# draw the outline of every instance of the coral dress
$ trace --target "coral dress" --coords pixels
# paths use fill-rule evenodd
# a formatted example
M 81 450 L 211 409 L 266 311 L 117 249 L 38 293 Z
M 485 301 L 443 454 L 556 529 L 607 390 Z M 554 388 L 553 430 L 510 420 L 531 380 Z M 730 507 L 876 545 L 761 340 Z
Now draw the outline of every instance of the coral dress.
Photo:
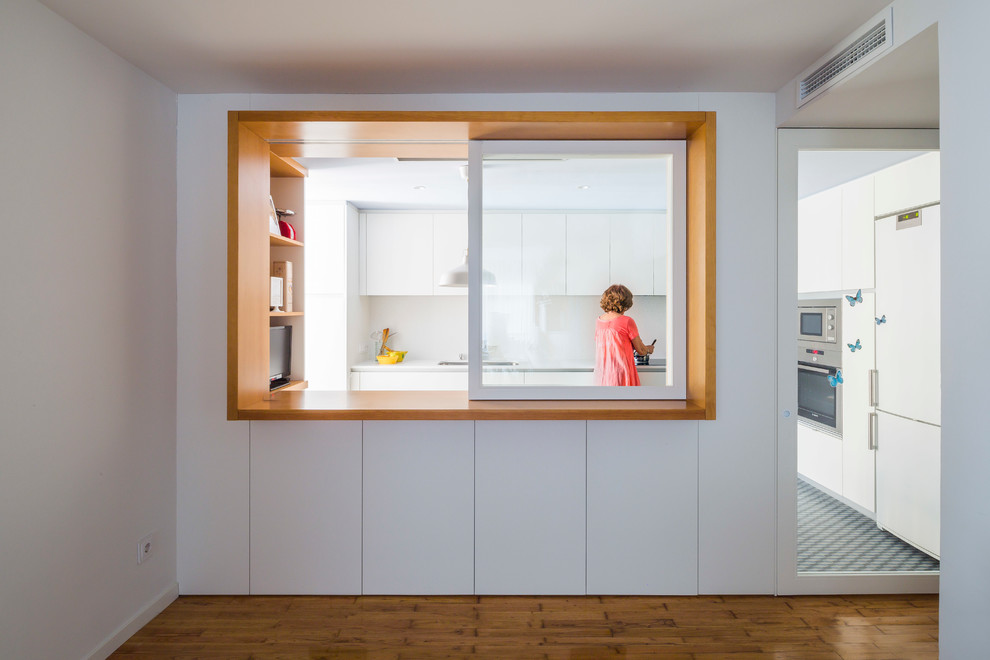
M 633 353 L 632 340 L 639 336 L 638 328 L 632 318 L 620 315 L 608 320 L 598 319 L 596 325 L 596 356 L 594 372 L 596 385 L 615 386 L 639 386 L 640 382 Z

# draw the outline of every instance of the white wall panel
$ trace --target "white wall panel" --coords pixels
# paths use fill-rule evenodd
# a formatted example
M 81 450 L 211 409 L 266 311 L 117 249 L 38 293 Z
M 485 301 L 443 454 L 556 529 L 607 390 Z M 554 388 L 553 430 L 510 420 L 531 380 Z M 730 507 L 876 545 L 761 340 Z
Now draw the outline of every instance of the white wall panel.
M 588 421 L 587 481 L 587 592 L 593 594 L 697 594 L 697 485 L 697 423 L 673 421 Z
M 469 421 L 365 421 L 364 426 L 364 594 L 468 594 L 473 592 L 474 449 L 473 444 L 473 423 Z
M 251 422 L 250 594 L 361 594 L 362 429 L 360 421 L 315 422 L 289 421 L 285 422 Z
M 477 421 L 476 426 L 476 592 L 480 594 L 585 594 L 585 545 L 586 423 L 579 421 Z

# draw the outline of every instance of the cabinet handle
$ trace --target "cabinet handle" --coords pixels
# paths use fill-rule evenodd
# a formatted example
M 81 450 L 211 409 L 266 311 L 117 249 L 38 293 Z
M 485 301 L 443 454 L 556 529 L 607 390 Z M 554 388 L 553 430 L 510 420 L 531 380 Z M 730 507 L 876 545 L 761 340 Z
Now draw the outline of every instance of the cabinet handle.
M 874 412 L 869 413 L 868 438 L 868 450 L 876 450 L 878 447 L 877 437 L 878 433 L 878 415 Z
M 878 372 L 875 368 L 869 371 L 869 405 L 873 407 L 877 406 L 879 398 L 878 395 Z

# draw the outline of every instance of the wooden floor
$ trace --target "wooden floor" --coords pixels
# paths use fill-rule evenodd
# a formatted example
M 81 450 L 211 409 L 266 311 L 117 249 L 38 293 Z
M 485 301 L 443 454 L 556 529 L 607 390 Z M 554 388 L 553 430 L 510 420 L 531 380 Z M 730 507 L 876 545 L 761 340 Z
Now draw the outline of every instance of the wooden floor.
M 181 597 L 113 654 L 112 658 L 212 658 L 372 660 L 382 658 L 426 659 L 471 657 L 513 660 L 536 658 L 586 660 L 601 658 L 730 659 L 763 658 L 813 660 L 938 658 L 938 603 L 936 595 L 901 596 L 686 597 Z

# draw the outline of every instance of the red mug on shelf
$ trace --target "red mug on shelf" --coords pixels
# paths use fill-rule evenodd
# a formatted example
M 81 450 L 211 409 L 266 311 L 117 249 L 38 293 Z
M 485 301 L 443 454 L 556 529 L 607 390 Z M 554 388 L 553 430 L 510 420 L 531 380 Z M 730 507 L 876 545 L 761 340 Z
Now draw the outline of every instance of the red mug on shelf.
M 296 240 L 296 232 L 293 226 L 287 222 L 283 220 L 279 220 L 278 223 L 280 231 L 281 236 L 292 240 Z

